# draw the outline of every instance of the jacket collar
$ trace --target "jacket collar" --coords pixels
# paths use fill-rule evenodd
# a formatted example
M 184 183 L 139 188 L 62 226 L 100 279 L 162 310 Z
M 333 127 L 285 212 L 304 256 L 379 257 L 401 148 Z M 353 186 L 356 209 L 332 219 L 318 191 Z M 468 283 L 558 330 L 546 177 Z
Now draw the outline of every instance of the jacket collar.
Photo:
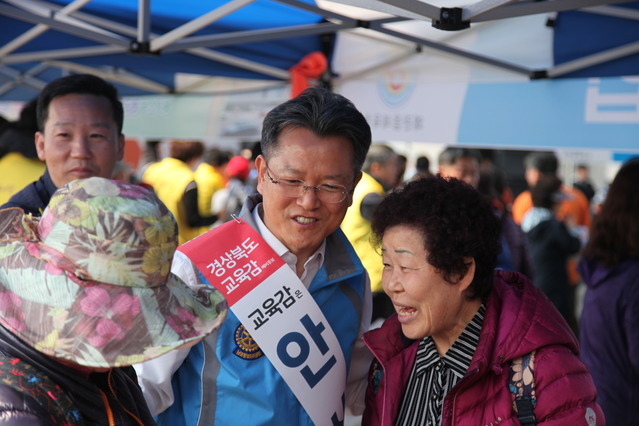
M 339 228 L 326 238 L 325 258 L 324 263 L 313 280 L 311 288 L 316 289 L 353 276 L 364 274 L 364 269 L 362 265 L 343 232 Z M 252 212 L 262 201 L 262 195 L 258 193 L 249 196 L 244 204 L 240 213 L 240 218 L 245 221 L 253 228 L 258 229 L 257 225 L 253 219 Z
M 483 371 L 490 367 L 498 373 L 513 359 L 526 354 L 544 345 L 563 345 L 578 353 L 578 341 L 564 320 L 539 289 L 533 286 L 525 276 L 515 272 L 495 271 L 494 284 L 486 303 L 486 312 L 478 346 L 468 371 L 478 370 Z M 381 328 L 369 331 L 364 336 L 364 341 L 375 355 L 382 363 L 396 356 L 416 341 L 408 340 L 403 335 L 395 313 L 384 322 Z

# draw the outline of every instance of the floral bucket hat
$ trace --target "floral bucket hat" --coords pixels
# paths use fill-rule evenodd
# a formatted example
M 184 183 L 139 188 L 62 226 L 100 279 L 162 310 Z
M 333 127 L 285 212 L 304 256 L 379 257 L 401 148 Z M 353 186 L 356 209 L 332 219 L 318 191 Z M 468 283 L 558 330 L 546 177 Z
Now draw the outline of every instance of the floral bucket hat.
M 72 182 L 58 189 L 40 218 L 35 218 L 16 208 L 0 210 L 0 323 L 35 349 L 50 356 L 88 367 L 117 367 L 135 364 L 154 358 L 173 349 L 193 345 L 220 325 L 226 313 L 226 305 L 222 295 L 211 286 L 203 285 L 190 287 L 170 272 L 171 261 L 177 245 L 177 224 L 167 208 L 152 192 L 140 186 L 95 177 Z

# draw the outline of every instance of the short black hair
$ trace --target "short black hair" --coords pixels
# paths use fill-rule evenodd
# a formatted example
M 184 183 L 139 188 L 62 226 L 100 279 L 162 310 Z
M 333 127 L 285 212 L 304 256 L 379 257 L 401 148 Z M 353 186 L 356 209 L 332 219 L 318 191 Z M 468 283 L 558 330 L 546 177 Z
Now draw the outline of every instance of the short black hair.
M 438 158 L 438 165 L 443 166 L 441 165 L 448 166 L 453 165 L 461 158 L 468 158 L 466 157 L 474 158 L 479 163 L 481 162 L 482 158 L 480 153 L 477 149 L 458 147 L 446 147 L 440 154 Z
M 550 174 L 548 175 L 543 175 L 535 185 L 530 190 L 532 202 L 533 206 L 542 208 L 551 209 L 557 204 L 561 202 L 561 197 L 562 193 L 561 191 L 562 181 L 555 175 Z
M 268 161 L 273 155 L 277 148 L 279 135 L 286 128 L 306 128 L 321 138 L 332 137 L 346 137 L 350 142 L 353 149 L 353 169 L 356 176 L 360 172 L 371 144 L 372 137 L 370 127 L 365 118 L 350 100 L 325 88 L 313 87 L 307 89 L 299 95 L 273 108 L 266 116 L 263 121 L 261 145 L 262 153 Z
M 430 162 L 428 158 L 425 156 L 421 156 L 417 158 L 416 163 L 416 169 L 419 171 L 429 171 L 430 166 Z
M 538 171 L 543 175 L 555 175 L 558 170 L 558 160 L 555 154 L 551 152 L 532 152 L 525 157 L 524 164 L 526 168 L 534 169 Z
M 389 228 L 400 225 L 414 227 L 422 236 L 425 248 L 429 254 L 426 260 L 439 271 L 444 279 L 452 284 L 456 284 L 460 278 L 466 274 L 470 265 L 466 262 L 466 258 L 474 258 L 476 267 L 474 278 L 468 289 L 468 298 L 485 300 L 492 287 L 493 272 L 501 249 L 500 238 L 500 222 L 487 200 L 471 186 L 454 178 L 444 178 L 437 176 L 412 181 L 388 194 L 374 212 L 372 221 L 373 241 L 379 248 L 384 234 Z
M 40 131 L 44 131 L 44 126 L 48 117 L 48 107 L 52 100 L 59 97 L 71 94 L 78 94 L 93 95 L 107 98 L 112 106 L 113 117 L 117 125 L 118 131 L 121 135 L 122 131 L 124 115 L 123 106 L 119 99 L 117 89 L 111 84 L 99 77 L 89 74 L 73 74 L 71 75 L 59 78 L 47 84 L 38 97 L 37 108 L 37 117 L 38 127 Z
M 180 160 L 184 162 L 188 162 L 203 155 L 205 149 L 204 145 L 201 141 L 189 140 L 175 140 L 170 142 L 169 147 L 169 153 L 170 157 Z
M 365 161 L 363 165 L 363 169 L 365 172 L 369 172 L 371 167 L 374 163 L 382 164 L 386 164 L 390 160 L 398 156 L 395 152 L 390 146 L 383 144 L 372 144 L 367 154 Z

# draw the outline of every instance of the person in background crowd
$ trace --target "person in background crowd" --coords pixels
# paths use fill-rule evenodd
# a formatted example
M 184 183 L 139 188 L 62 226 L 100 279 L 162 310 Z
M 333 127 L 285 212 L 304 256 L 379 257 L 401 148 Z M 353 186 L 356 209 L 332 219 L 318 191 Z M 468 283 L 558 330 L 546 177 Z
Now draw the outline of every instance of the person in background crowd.
M 530 188 L 534 187 L 543 176 L 553 176 L 558 178 L 559 161 L 556 155 L 550 152 L 532 152 L 524 158 L 525 172 L 525 178 L 529 188 L 518 195 L 513 202 L 512 213 L 514 221 L 521 226 L 524 216 L 533 206 Z M 579 190 L 562 185 L 561 191 L 565 196 L 560 204 L 555 216 L 558 220 L 569 224 L 578 231 L 582 240 L 586 240 L 592 218 L 589 204 L 587 199 Z M 576 306 L 576 287 L 582 281 L 577 271 L 577 258 L 574 256 L 568 259 L 566 266 L 568 271 L 571 306 Z
M 191 346 L 218 327 L 225 313 L 226 304 L 222 296 L 211 286 L 189 286 L 169 272 L 168 264 L 177 246 L 176 224 L 171 214 L 152 192 L 136 185 L 95 177 L 71 181 L 55 192 L 40 218 L 24 213 L 19 207 L 0 210 L 0 328 L 0 423 L 18 425 L 154 425 L 130 364 L 153 358 L 179 347 Z
M 367 271 L 370 278 L 373 301 L 373 312 L 372 321 L 385 319 L 393 312 L 391 304 L 382 288 L 382 267 L 380 255 L 373 247 L 370 242 L 371 233 L 370 224 L 374 210 L 384 197 L 387 192 L 399 184 L 399 171 L 401 167 L 398 155 L 389 146 L 380 144 L 373 144 L 370 149 L 364 163 L 362 177 L 355 189 L 353 195 L 353 203 L 346 213 L 341 228 L 353 246 Z
M 251 157 L 249 163 L 250 168 L 248 177 L 246 185 L 249 188 L 247 192 L 250 194 L 257 192 L 258 172 L 255 166 L 255 162 L 258 156 L 262 154 L 261 149 L 261 145 L 259 141 L 253 145 L 251 152 Z
M 454 178 L 464 181 L 473 187 L 477 188 L 479 181 L 481 156 L 479 152 L 474 149 L 453 147 L 446 147 L 440 154 L 438 158 L 438 174 L 443 177 Z
M 425 156 L 421 156 L 417 158 L 415 172 L 411 179 L 412 180 L 420 179 L 421 178 L 431 177 L 434 175 L 430 171 L 430 160 Z
M 407 158 L 406 156 L 402 154 L 398 154 L 398 164 L 399 162 L 398 171 L 398 175 L 396 180 L 397 182 L 395 186 L 397 186 L 403 183 L 407 165 Z
M 364 117 L 348 99 L 321 88 L 309 88 L 300 95 L 272 109 L 265 117 L 262 130 L 262 154 L 256 160 L 259 194 L 248 197 L 239 219 L 252 227 L 301 280 L 298 284 L 307 288 L 310 296 L 295 303 L 308 303 L 308 310 L 316 305 L 324 317 L 322 335 L 335 333 L 335 345 L 323 345 L 322 353 L 343 354 L 347 369 L 329 394 L 343 397 L 343 404 L 355 415 L 362 413 L 367 372 L 372 358 L 360 338 L 370 325 L 371 305 L 370 286 L 366 272 L 339 226 L 352 200 L 352 192 L 361 177 L 361 169 L 371 142 L 371 130 Z M 295 393 L 253 339 L 247 335 L 247 329 L 231 311 L 219 330 L 189 351 L 182 351 L 136 366 L 145 397 L 160 425 L 229 424 L 240 422 L 253 425 L 310 425 L 314 423 L 300 401 L 304 394 Z M 173 270 L 189 282 L 196 282 L 204 277 L 186 255 L 178 255 L 173 262 Z M 343 408 L 322 414 L 336 422 L 343 420 Z M 311 404 L 325 406 L 320 397 Z M 295 380 L 304 381 L 296 371 Z
M 584 248 L 578 269 L 587 286 L 580 324 L 581 357 L 591 373 L 597 389 L 599 402 L 605 414 L 609 425 L 639 425 L 637 410 L 639 404 L 639 316 L 639 158 L 635 157 L 623 164 L 610 185 L 600 212 L 594 219 L 589 240 Z
M 587 165 L 583 164 L 579 164 L 576 168 L 576 175 L 577 179 L 572 186 L 582 192 L 587 199 L 590 204 L 596 192 L 595 188 L 589 178 L 589 169 Z
M 227 184 L 224 188 L 213 195 L 211 211 L 219 217 L 214 226 L 217 226 L 233 218 L 238 216 L 248 196 L 251 195 L 247 182 L 250 170 L 249 160 L 240 155 L 232 157 L 225 169 Z
M 439 176 L 446 178 L 454 178 L 466 182 L 474 188 L 479 189 L 481 173 L 480 166 L 482 159 L 480 152 L 474 149 L 453 147 L 448 147 L 439 154 Z M 521 272 L 527 274 L 531 274 L 527 244 L 516 224 L 513 223 L 509 214 L 501 214 L 496 208 L 494 213 L 503 219 L 500 240 L 502 248 L 498 260 L 497 267 L 504 270 Z M 495 200 L 494 174 L 491 178 L 493 183 L 491 184 L 486 181 L 487 176 L 484 175 L 484 185 L 490 188 L 481 188 L 491 194 L 484 194 Z
M 39 160 L 46 162 L 46 170 L 40 178 L 11 197 L 1 208 L 20 207 L 27 213 L 40 215 L 57 188 L 73 180 L 95 176 L 107 178 L 111 177 L 117 161 L 122 160 L 124 154 L 123 109 L 115 87 L 98 77 L 87 74 L 73 74 L 50 82 L 39 94 L 37 104 L 37 119 L 39 131 L 35 135 L 35 145 Z
M 200 216 L 204 217 L 211 216 L 213 213 L 211 206 L 211 201 L 216 193 L 225 187 L 224 169 L 230 158 L 226 152 L 216 147 L 206 149 L 203 155 L 203 160 L 196 168 L 194 174 L 194 179 L 197 185 L 198 197 L 198 209 Z M 205 226 L 199 233 L 203 233 L 207 231 L 210 226 Z
M 121 161 L 116 162 L 111 179 L 129 183 L 137 183 L 137 180 L 134 175 L 134 171 L 132 166 L 128 163 L 123 160 L 119 160 Z
M 521 225 L 523 218 L 527 211 L 533 207 L 530 188 L 534 187 L 542 176 L 558 176 L 558 169 L 559 163 L 557 158 L 554 153 L 540 152 L 532 152 L 526 156 L 524 160 L 525 170 L 525 178 L 528 185 L 529 189 L 519 194 L 514 200 L 512 211 L 515 222 Z M 567 195 L 561 204 L 557 213 L 557 220 L 564 220 L 570 215 L 576 226 L 583 226 L 589 229 L 591 222 L 591 217 L 589 203 L 585 196 L 578 190 L 562 185 L 561 191 Z
M 532 279 L 534 276 L 534 270 L 526 236 L 519 226 L 514 221 L 506 200 L 502 196 L 506 186 L 504 177 L 494 165 L 486 165 L 481 168 L 479 181 L 477 190 L 490 202 L 496 215 L 500 219 L 501 227 L 501 238 L 502 250 L 499 255 L 496 268 L 505 270 L 516 271 L 521 273 Z
M 602 207 L 607 195 L 609 184 L 605 184 L 600 188 L 596 191 L 592 201 L 592 205 L 593 217 L 595 217 L 600 214 Z
M 199 141 L 171 141 L 169 147 L 169 157 L 165 158 L 159 162 L 151 164 L 146 168 L 142 177 L 142 182 L 151 186 L 159 197 L 167 206 L 176 219 L 178 226 L 179 243 L 182 244 L 194 238 L 207 230 L 217 219 L 217 215 L 201 216 L 199 212 L 198 201 L 198 186 L 194 179 L 194 170 L 197 166 L 204 151 L 204 145 Z
M 488 202 L 471 186 L 453 178 L 434 177 L 413 181 L 390 193 L 376 209 L 371 227 L 382 252 L 384 266 L 383 285 L 397 312 L 386 320 L 381 328 L 368 331 L 363 339 L 376 357 L 371 367 L 362 425 L 473 425 L 508 424 L 605 425 L 605 419 L 596 401 L 596 391 L 591 377 L 578 355 L 578 342 L 561 316 L 544 295 L 520 273 L 494 270 L 499 249 L 499 222 Z
M 496 149 L 478 149 L 481 156 L 480 169 L 480 173 L 485 170 L 493 176 L 493 185 L 498 195 L 498 202 L 503 205 L 502 209 L 509 212 L 512 217 L 512 204 L 514 200 L 513 191 L 508 183 L 506 174 L 502 165 L 498 164 L 496 157 L 498 153 Z
M 4 116 L 0 116 L 0 135 L 2 134 L 9 125 L 10 122 Z
M 0 182 L 0 205 L 5 203 L 17 192 L 27 185 L 37 180 L 45 170 L 45 163 L 39 160 L 35 145 L 35 134 L 38 130 L 36 114 L 37 98 L 27 103 L 21 110 L 19 119 L 15 122 L 7 122 L 6 127 L 0 134 L 0 174 L 2 178 Z
M 552 174 L 542 177 L 531 190 L 533 206 L 525 215 L 522 224 L 522 229 L 526 234 L 535 272 L 533 283 L 545 293 L 566 320 L 576 334 L 578 333 L 574 305 L 571 295 L 569 278 L 566 266 L 569 257 L 578 253 L 581 247 L 580 238 L 569 230 L 575 225 L 557 220 L 555 216 L 566 195 L 561 190 L 562 184 L 560 179 Z

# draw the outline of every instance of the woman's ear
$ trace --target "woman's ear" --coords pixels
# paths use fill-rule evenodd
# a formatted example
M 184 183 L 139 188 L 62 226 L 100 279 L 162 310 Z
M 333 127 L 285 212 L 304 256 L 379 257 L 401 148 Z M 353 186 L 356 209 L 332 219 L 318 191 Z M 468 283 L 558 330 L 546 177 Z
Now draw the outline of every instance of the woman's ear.
M 474 278 L 475 273 L 476 265 L 474 258 L 464 258 L 464 262 L 469 265 L 465 275 L 458 281 L 457 286 L 459 286 L 460 291 L 463 292 L 469 287 L 472 282 Z

